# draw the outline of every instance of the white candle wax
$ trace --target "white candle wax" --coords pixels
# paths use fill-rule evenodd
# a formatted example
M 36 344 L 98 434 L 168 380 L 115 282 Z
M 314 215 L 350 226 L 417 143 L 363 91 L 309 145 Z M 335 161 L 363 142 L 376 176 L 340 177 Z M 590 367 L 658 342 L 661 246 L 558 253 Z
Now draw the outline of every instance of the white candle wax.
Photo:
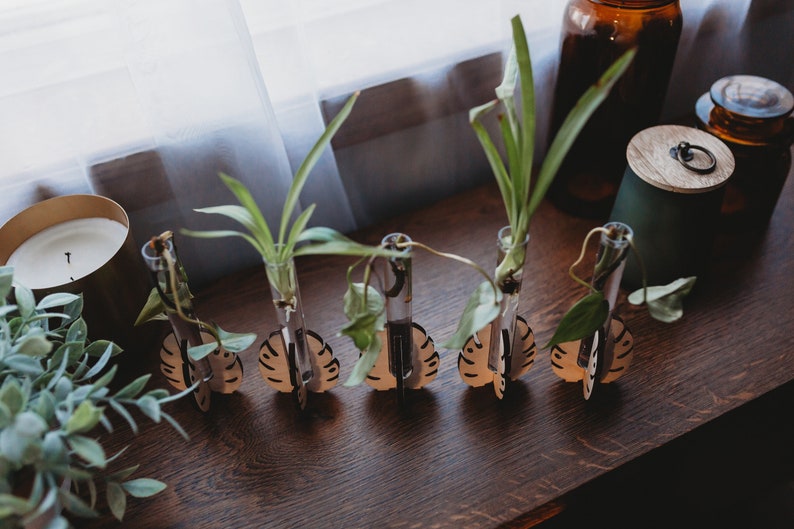
M 124 244 L 128 229 L 122 223 L 106 218 L 81 218 L 56 224 L 43 230 L 24 241 L 8 258 L 7 265 L 14 267 L 14 280 L 32 289 L 49 288 L 69 283 L 80 279 L 99 269 L 113 257 Z

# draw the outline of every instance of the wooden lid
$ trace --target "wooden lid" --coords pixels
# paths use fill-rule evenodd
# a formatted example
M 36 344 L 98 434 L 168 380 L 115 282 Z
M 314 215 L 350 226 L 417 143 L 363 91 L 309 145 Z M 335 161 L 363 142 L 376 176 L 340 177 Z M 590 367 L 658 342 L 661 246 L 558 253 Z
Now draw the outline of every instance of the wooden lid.
M 629 166 L 639 178 L 655 187 L 676 193 L 695 194 L 709 191 L 723 186 L 734 171 L 735 161 L 730 149 L 719 139 L 706 132 L 690 127 L 675 125 L 663 125 L 642 130 L 633 137 L 628 146 L 626 155 Z M 670 152 L 684 142 L 688 143 L 690 147 L 688 151 L 692 158 L 686 162 Z M 713 170 L 704 172 L 713 163 Z

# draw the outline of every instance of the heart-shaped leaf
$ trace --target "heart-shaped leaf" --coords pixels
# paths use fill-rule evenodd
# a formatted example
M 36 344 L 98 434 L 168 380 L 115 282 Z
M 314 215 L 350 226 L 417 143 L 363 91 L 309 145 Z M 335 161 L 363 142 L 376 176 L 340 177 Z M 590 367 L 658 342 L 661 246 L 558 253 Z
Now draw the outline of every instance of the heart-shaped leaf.
M 644 300 L 647 305 L 649 313 L 654 319 L 666 323 L 671 323 L 680 319 L 683 315 L 683 300 L 691 291 L 696 281 L 695 275 L 685 278 L 680 278 L 666 285 L 649 287 L 632 292 L 628 297 L 628 301 L 635 305 L 642 305 Z
M 456 330 L 453 335 L 438 346 L 454 350 L 463 348 L 468 339 L 490 323 L 498 316 L 502 294 L 498 289 L 494 289 L 493 283 L 484 280 L 470 296 Z
M 603 292 L 591 292 L 571 307 L 561 320 L 552 338 L 544 347 L 548 348 L 563 343 L 582 339 L 591 335 L 605 323 L 609 313 L 609 304 L 604 297 Z

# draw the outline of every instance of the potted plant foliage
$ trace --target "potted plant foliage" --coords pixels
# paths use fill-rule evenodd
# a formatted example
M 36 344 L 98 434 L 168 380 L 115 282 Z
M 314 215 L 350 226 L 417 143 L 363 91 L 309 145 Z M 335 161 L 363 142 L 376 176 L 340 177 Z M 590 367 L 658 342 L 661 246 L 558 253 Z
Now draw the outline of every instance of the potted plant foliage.
M 166 484 L 150 478 L 130 479 L 138 465 L 111 471 L 110 463 L 118 456 L 107 453 L 99 438 L 103 430 L 112 434 L 114 430 L 107 412 L 110 408 L 126 421 L 133 432 L 137 434 L 138 426 L 132 412 L 137 410 L 154 422 L 168 421 L 184 438 L 188 437 L 177 422 L 160 407 L 167 402 L 180 398 L 184 393 L 173 395 L 162 389 L 143 391 L 151 375 L 143 375 L 114 392 L 109 385 L 118 371 L 110 360 L 122 350 L 110 341 L 87 339 L 87 326 L 81 316 L 83 304 L 82 296 L 68 293 L 54 293 L 36 301 L 32 290 L 13 282 L 13 267 L 0 267 L 0 527 L 28 527 L 35 523 L 49 529 L 69 527 L 65 512 L 78 517 L 97 517 L 98 490 L 103 487 L 110 511 L 119 521 L 123 517 L 128 496 L 147 497 L 162 491 Z

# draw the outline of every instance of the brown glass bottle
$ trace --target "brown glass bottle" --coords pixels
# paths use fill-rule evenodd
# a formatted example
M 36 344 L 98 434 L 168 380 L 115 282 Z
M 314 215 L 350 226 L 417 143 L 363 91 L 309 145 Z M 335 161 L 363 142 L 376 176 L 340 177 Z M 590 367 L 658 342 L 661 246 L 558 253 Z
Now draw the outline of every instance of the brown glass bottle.
M 708 93 L 702 95 L 698 100 L 695 107 L 698 127 L 718 137 L 732 150 L 736 163 L 736 168 L 726 187 L 721 213 L 721 227 L 727 232 L 765 229 L 771 216 L 791 167 L 791 145 L 794 138 L 794 119 L 790 116 L 794 108 L 794 96 L 783 86 L 769 79 L 747 75 L 736 75 L 723 78 L 715 82 Z
M 549 191 L 549 197 L 560 209 L 577 216 L 603 219 L 609 214 L 626 166 L 626 146 L 636 132 L 657 124 L 669 81 L 681 32 L 682 16 L 678 0 L 569 0 L 563 20 L 561 54 L 548 140 L 552 140 L 568 113 L 588 87 L 595 83 L 601 74 L 628 49 L 636 47 L 638 52 L 632 64 L 581 132 L 562 165 Z

